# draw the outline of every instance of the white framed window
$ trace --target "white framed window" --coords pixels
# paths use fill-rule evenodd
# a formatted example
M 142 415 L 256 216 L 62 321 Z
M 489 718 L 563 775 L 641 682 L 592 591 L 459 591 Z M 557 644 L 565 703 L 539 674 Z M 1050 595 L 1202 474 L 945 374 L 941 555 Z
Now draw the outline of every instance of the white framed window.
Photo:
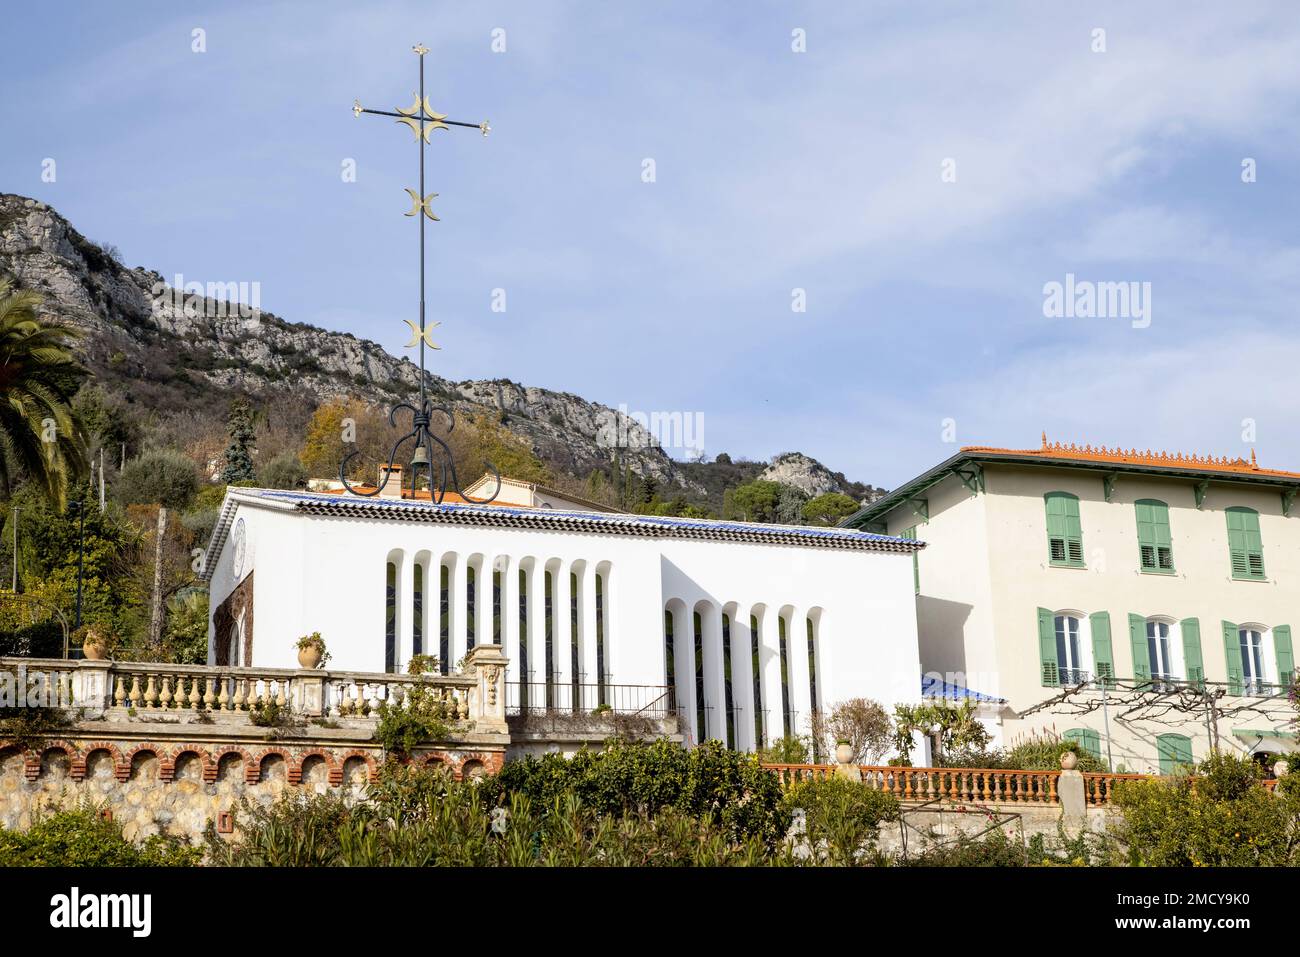
M 1242 671 L 1243 693 L 1248 694 L 1268 694 L 1272 678 L 1268 665 L 1270 654 L 1268 630 L 1262 626 L 1248 624 L 1239 626 L 1238 635 Z
M 1087 616 L 1075 611 L 1060 611 L 1055 614 L 1054 621 L 1059 678 L 1060 684 L 1071 685 L 1090 680 L 1091 657 L 1088 652 L 1090 635 Z
M 1146 627 L 1148 662 L 1153 682 L 1171 682 L 1183 680 L 1184 675 L 1184 666 L 1181 642 L 1181 633 L 1178 624 L 1172 619 L 1154 617 L 1147 620 Z

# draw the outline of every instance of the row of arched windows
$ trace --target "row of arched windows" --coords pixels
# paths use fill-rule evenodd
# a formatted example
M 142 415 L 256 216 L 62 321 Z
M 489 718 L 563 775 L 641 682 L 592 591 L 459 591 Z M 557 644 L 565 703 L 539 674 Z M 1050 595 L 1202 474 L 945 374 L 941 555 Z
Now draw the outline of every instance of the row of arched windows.
M 402 564 L 408 556 L 395 551 L 386 562 L 386 586 L 384 668 L 395 673 L 414 655 L 436 655 L 440 673 L 449 675 L 464 655 L 480 641 L 503 645 L 508 620 L 519 645 L 509 650 L 511 679 L 517 686 L 517 702 L 524 708 L 581 708 L 607 703 L 609 679 L 606 648 L 608 563 L 594 564 L 594 573 L 586 577 L 587 563 L 504 558 L 474 562 L 452 554 L 443 557 L 433 574 L 433 559 L 417 560 L 410 570 L 411 595 L 402 594 Z M 557 585 L 567 579 L 568 609 L 558 606 Z M 402 616 L 409 615 L 410 646 L 403 648 Z M 508 596 L 503 576 L 513 577 L 515 586 Z M 565 648 L 558 647 L 562 632 L 570 637 Z M 595 644 L 591 654 L 582 654 L 587 642 Z M 589 636 L 583 624 L 595 618 Z M 556 627 L 565 618 L 567 629 Z M 453 580 L 463 574 L 462 584 Z M 436 617 L 426 613 L 436 608 Z
M 820 656 L 817 637 L 818 611 L 801 617 L 804 642 L 791 642 L 793 613 L 785 610 L 775 616 L 775 648 L 763 649 L 762 613 L 756 611 L 738 620 L 748 627 L 737 627 L 737 617 L 745 613 L 732 605 L 720 615 L 717 640 L 720 645 L 717 661 L 721 669 L 720 696 L 714 690 L 719 684 L 710 680 L 710 628 L 706 619 L 713 609 L 697 607 L 689 613 L 688 634 L 677 633 L 685 619 L 681 608 L 667 607 L 664 612 L 664 646 L 665 678 L 694 741 L 714 738 L 733 748 L 754 749 L 782 738 L 806 734 L 810 712 L 821 708 L 817 681 Z M 792 667 L 795 655 L 806 655 L 806 671 Z M 806 676 L 806 696 L 797 692 Z

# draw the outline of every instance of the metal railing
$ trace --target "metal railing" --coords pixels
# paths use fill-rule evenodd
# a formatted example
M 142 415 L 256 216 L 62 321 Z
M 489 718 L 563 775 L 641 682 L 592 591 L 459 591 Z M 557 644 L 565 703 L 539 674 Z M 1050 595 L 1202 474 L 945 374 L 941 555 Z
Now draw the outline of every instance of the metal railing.
M 610 712 L 621 715 L 637 715 L 649 718 L 665 718 L 676 714 L 677 708 L 673 690 L 670 686 L 541 682 L 506 682 L 506 713 L 510 715 L 533 714 Z

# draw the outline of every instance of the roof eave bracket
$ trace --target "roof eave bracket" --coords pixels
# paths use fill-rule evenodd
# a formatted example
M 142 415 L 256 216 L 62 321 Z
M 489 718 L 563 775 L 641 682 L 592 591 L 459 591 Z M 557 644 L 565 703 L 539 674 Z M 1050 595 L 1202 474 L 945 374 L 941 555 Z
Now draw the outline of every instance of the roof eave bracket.
M 1197 483 L 1194 488 L 1196 509 L 1201 509 L 1209 489 L 1209 479 Z

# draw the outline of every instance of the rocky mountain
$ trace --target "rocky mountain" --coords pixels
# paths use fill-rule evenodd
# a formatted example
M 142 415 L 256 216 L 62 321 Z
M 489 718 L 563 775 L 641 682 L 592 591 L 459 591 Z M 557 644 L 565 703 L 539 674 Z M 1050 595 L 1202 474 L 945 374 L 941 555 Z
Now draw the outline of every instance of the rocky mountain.
M 885 490 L 847 480 L 842 473 L 834 473 L 815 459 L 798 452 L 788 452 L 774 457 L 766 469 L 760 473 L 759 478 L 766 481 L 773 481 L 798 488 L 810 497 L 832 492 L 841 492 L 866 503 L 883 496 Z
M 293 392 L 313 399 L 356 394 L 384 406 L 418 388 L 418 368 L 409 360 L 392 356 L 375 342 L 281 318 L 260 308 L 256 290 L 220 283 L 174 290 L 158 272 L 122 266 L 114 247 L 92 243 L 47 203 L 11 194 L 0 194 L 0 273 L 11 274 L 20 286 L 43 293 L 45 313 L 83 330 L 82 359 L 107 388 L 118 390 L 153 409 L 182 410 L 244 394 L 267 399 Z M 615 410 L 573 395 L 502 380 L 454 382 L 427 373 L 427 387 L 437 400 L 462 414 L 492 410 L 554 468 L 580 478 L 615 461 L 607 439 L 614 422 L 628 439 L 620 462 L 667 493 L 673 490 L 704 499 L 713 499 L 708 464 L 676 462 L 655 445 L 649 433 L 635 421 L 618 422 Z M 848 490 L 854 485 L 806 456 L 791 454 L 777 458 L 766 471 L 806 490 Z

